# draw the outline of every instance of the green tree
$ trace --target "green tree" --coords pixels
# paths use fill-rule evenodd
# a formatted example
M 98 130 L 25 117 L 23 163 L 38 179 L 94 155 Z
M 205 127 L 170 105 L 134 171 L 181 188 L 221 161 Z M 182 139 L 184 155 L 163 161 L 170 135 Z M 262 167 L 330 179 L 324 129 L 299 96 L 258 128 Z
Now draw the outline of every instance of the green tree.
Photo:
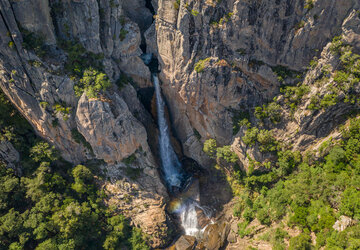
M 217 148 L 216 158 L 222 158 L 228 162 L 229 163 L 233 163 L 237 162 L 238 158 L 236 154 L 231 150 L 231 146 L 225 146 Z
M 343 192 L 341 201 L 340 206 L 340 211 L 341 213 L 354 218 L 356 219 L 360 219 L 360 191 L 353 187 L 349 187 Z
M 111 83 L 109 79 L 106 74 L 95 69 L 89 69 L 84 71 L 83 77 L 80 79 L 80 83 L 74 87 L 75 92 L 77 96 L 81 96 L 81 95 L 84 91 L 88 97 L 91 98 L 98 98 L 101 92 L 105 92 L 107 88 L 111 87 Z
M 72 183 L 72 188 L 77 192 L 81 194 L 89 193 L 90 195 L 91 189 L 95 188 L 93 186 L 94 177 L 90 170 L 86 167 L 82 165 L 78 165 L 72 170 L 72 174 L 74 178 L 75 183 L 73 185 Z
M 311 250 L 311 238 L 308 234 L 302 233 L 301 234 L 297 236 L 290 239 L 290 245 L 289 250 Z
M 48 143 L 44 142 L 38 142 L 35 146 L 30 149 L 30 155 L 35 162 L 39 162 L 46 161 L 50 162 L 55 161 L 59 158 L 58 157 L 54 146 L 51 147 Z
M 203 151 L 211 158 L 215 158 L 216 156 L 216 152 L 217 144 L 215 139 L 209 139 L 204 142 Z

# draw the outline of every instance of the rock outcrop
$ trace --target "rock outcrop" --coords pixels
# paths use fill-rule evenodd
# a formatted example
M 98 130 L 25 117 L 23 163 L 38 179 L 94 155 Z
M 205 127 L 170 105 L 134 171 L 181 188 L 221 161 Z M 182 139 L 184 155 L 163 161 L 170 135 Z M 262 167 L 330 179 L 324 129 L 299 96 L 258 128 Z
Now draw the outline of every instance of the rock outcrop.
M 339 231 L 339 232 L 343 231 L 348 227 L 356 224 L 356 221 L 349 217 L 342 215 L 335 223 L 333 226 L 334 230 Z
M 5 163 L 8 168 L 12 168 L 18 175 L 21 175 L 21 168 L 18 167 L 18 163 L 20 159 L 20 157 L 19 153 L 9 141 L 5 140 L 0 140 L 0 163 Z
M 141 228 L 153 238 L 149 244 L 156 248 L 167 243 L 169 230 L 164 230 L 169 222 L 162 202 L 167 199 L 167 193 L 159 175 L 158 166 L 149 147 L 146 127 L 155 127 L 153 120 L 137 98 L 136 93 L 130 82 L 139 88 L 151 86 L 150 71 L 140 58 L 143 33 L 152 23 L 152 15 L 145 5 L 145 1 L 123 1 L 119 0 L 107 1 L 10 1 L 6 0 L 0 2 L 0 86 L 2 90 L 40 136 L 56 146 L 63 158 L 75 164 L 83 163 L 95 159 L 105 161 L 102 167 L 112 181 L 104 183 L 105 186 L 116 185 L 119 181 L 136 188 L 130 191 L 123 187 L 118 189 L 121 194 L 134 196 L 134 200 L 128 200 L 122 205 L 121 199 L 114 194 L 110 195 L 113 202 L 124 207 L 120 210 L 133 219 L 133 223 Z M 81 98 L 75 95 L 74 86 L 78 84 L 79 78 L 73 77 L 69 70 L 80 72 L 82 66 L 79 58 L 73 58 L 81 50 L 86 62 L 98 63 L 114 85 L 100 97 L 92 99 L 83 94 Z M 1 150 L 6 156 L 4 161 L 12 160 L 16 156 L 9 145 L 2 143 Z M 146 196 L 146 204 L 152 209 L 145 209 L 142 214 L 137 207 Z M 140 10 L 145 15 L 137 15 Z M 120 81 L 118 87 L 114 84 Z

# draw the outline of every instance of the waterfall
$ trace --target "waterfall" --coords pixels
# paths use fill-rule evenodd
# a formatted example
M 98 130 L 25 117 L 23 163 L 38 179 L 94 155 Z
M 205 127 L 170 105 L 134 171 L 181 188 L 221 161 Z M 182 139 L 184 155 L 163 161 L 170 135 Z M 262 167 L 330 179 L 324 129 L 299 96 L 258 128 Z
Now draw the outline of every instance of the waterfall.
M 156 74 L 153 75 L 156 95 L 157 110 L 158 118 L 158 124 L 160 132 L 159 139 L 160 153 L 161 161 L 165 179 L 170 188 L 175 187 L 181 188 L 182 182 L 182 178 L 184 174 L 181 168 L 181 164 L 178 159 L 176 153 L 175 153 L 170 141 L 169 130 L 165 116 L 165 105 L 161 95 L 161 90 L 158 78 Z M 184 199 L 180 205 L 180 208 L 175 212 L 180 215 L 181 223 L 185 231 L 186 235 L 198 236 L 201 230 L 199 229 L 196 208 L 200 206 L 192 199 Z
M 198 236 L 200 232 L 200 230 L 198 227 L 198 223 L 196 209 L 196 203 L 192 201 L 184 204 L 180 211 L 180 213 L 181 223 L 185 231 L 186 236 L 187 235 Z
M 165 105 L 161 95 L 161 90 L 158 78 L 156 74 L 153 75 L 156 95 L 157 110 L 158 118 L 159 133 L 160 131 L 159 140 L 160 154 L 162 166 L 164 173 L 164 177 L 166 181 L 170 188 L 174 187 L 181 188 L 182 180 L 181 165 L 173 148 L 170 141 L 169 130 L 165 116 Z

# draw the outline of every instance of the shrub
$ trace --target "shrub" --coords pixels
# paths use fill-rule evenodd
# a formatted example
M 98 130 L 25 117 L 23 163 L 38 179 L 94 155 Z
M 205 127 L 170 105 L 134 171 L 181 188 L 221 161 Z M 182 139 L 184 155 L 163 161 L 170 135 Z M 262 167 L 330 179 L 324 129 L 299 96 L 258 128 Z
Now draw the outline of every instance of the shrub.
M 266 105 L 263 105 L 263 107 L 256 107 L 254 113 L 254 114 L 257 119 L 262 120 L 268 117 L 267 116 L 265 109 L 266 109 Z
M 247 227 L 249 223 L 246 221 L 244 222 L 238 223 L 238 235 L 242 238 L 251 234 L 252 232 L 252 228 L 247 228 Z
M 311 238 L 308 234 L 302 233 L 301 234 L 297 236 L 290 239 L 290 245 L 289 250 L 300 250 L 298 249 L 307 250 L 311 250 Z
M 337 104 L 337 94 L 326 94 L 320 102 L 320 106 L 325 109 L 329 107 L 333 106 Z
M 307 221 L 308 211 L 307 207 L 303 207 L 297 206 L 294 210 L 294 215 L 290 217 L 289 224 L 292 225 L 302 226 L 304 228 L 308 227 L 307 226 Z
M 37 68 L 42 66 L 42 63 L 40 61 L 34 60 L 29 60 L 28 63 L 32 66 L 36 67 Z
M 336 55 L 340 54 L 341 50 L 342 46 L 343 48 L 342 36 L 335 36 L 332 41 L 332 44 L 330 45 L 330 49 L 332 53 Z
M 192 9 L 191 12 L 192 15 L 196 17 L 199 13 L 198 11 Z
M 64 122 L 65 121 L 69 119 L 69 115 L 71 110 L 71 107 L 66 107 L 65 104 L 55 103 L 52 108 L 55 110 L 55 113 L 61 113 L 63 117 Z
M 78 165 L 72 170 L 72 174 L 75 180 L 76 181 L 80 181 L 86 183 L 91 183 L 93 180 L 93 175 L 90 170 L 86 167 L 82 165 Z
M 266 225 L 270 225 L 271 223 L 271 219 L 269 215 L 268 209 L 266 208 L 265 208 L 258 210 L 258 211 L 256 215 L 257 219 L 259 220 L 261 224 Z
M 242 215 L 245 220 L 245 221 L 249 223 L 250 222 L 254 219 L 254 213 L 253 209 L 248 206 L 244 209 L 244 211 Z
M 47 51 L 45 44 L 45 38 L 41 35 L 36 34 L 25 29 L 21 27 L 19 27 L 21 34 L 22 32 L 23 40 L 23 47 L 27 50 L 33 50 L 39 57 L 43 57 L 46 55 Z
M 129 165 L 135 162 L 136 158 L 136 155 L 135 154 L 131 154 L 131 155 L 121 161 L 127 165 Z
M 288 86 L 280 90 L 284 95 L 285 99 L 285 103 L 289 105 L 293 111 L 294 110 L 295 110 L 298 104 L 299 105 L 300 104 L 303 97 L 304 96 L 310 92 L 310 87 L 306 85 L 302 85 L 298 86 Z
M 262 120 L 269 118 L 271 122 L 275 124 L 280 122 L 281 120 L 281 109 L 280 105 L 274 102 L 271 102 L 271 103 L 267 105 L 263 105 L 263 107 L 256 107 L 255 110 L 254 114 L 257 119 Z
M 304 8 L 310 10 L 313 8 L 314 8 L 314 4 L 313 0 L 306 0 L 306 2 Z
M 116 84 L 118 87 L 120 91 L 124 86 L 125 86 L 130 83 L 130 84 L 134 84 L 134 83 L 133 79 L 126 74 L 127 73 L 121 72 L 121 74 L 118 80 L 117 79 Z
M 209 139 L 204 142 L 203 151 L 211 158 L 215 158 L 216 154 L 217 144 L 215 139 Z
M 180 5 L 180 0 L 176 0 L 173 4 L 174 7 L 177 11 L 179 9 Z
M 13 49 L 15 45 L 13 41 L 11 41 L 8 43 L 8 47 L 11 49 Z
M 310 68 L 313 69 L 318 65 L 318 60 L 315 56 L 314 59 L 313 58 L 310 62 Z
M 129 240 L 131 244 L 131 249 L 138 250 L 149 250 L 150 248 L 146 243 L 143 235 L 141 229 L 134 227 L 132 230 L 132 235 L 130 239 Z
M 137 180 L 139 176 L 140 176 L 143 171 L 143 169 L 141 168 L 133 168 L 128 166 L 128 167 L 125 168 L 125 174 L 132 180 Z
M 300 152 L 297 151 L 293 152 L 289 150 L 285 150 L 287 151 L 279 151 L 278 154 L 278 159 L 277 163 L 278 169 L 276 169 L 276 173 L 281 177 L 289 175 L 296 167 L 301 161 L 301 156 Z
M 343 71 L 337 71 L 335 72 L 334 81 L 340 84 L 342 84 L 348 82 L 348 80 L 350 76 L 350 74 Z
M 281 120 L 281 109 L 280 105 L 274 102 L 271 102 L 267 107 L 266 112 L 271 122 L 277 124 L 275 123 L 279 123 Z
M 216 158 L 222 158 L 228 162 L 229 163 L 235 163 L 238 159 L 237 155 L 232 151 L 230 146 L 225 146 L 217 148 Z
M 251 146 L 255 144 L 257 138 L 258 132 L 259 134 L 259 129 L 255 127 L 252 128 L 248 129 L 247 129 L 244 136 L 243 135 L 242 140 L 246 145 Z
M 128 33 L 128 31 L 123 28 L 120 30 L 119 38 L 121 42 L 122 41 L 126 38 L 126 36 Z
M 87 142 L 85 138 L 77 129 L 78 128 L 75 128 L 71 130 L 71 135 L 74 140 L 78 143 L 83 145 L 84 146 L 92 153 L 93 153 L 93 150 L 89 142 Z
M 204 69 L 205 68 L 205 64 L 209 62 L 210 60 L 210 58 L 205 58 L 207 59 L 200 60 L 196 63 L 194 69 L 197 73 L 201 73 Z
M 260 151 L 263 152 L 272 152 L 277 150 L 278 143 L 277 141 L 272 134 L 272 131 L 261 129 L 257 135 L 257 139 L 260 144 Z
M 248 112 L 244 111 L 232 110 L 232 115 L 233 131 L 233 135 L 237 134 L 240 129 L 242 126 L 246 126 L 249 128 L 251 124 L 250 123 L 248 119 L 250 118 L 250 116 Z
M 103 67 L 101 60 L 104 58 L 103 54 L 95 54 L 91 52 L 86 51 L 86 49 L 79 42 L 67 40 L 58 40 L 58 46 L 62 49 L 68 53 L 67 60 L 65 64 L 64 69 L 74 77 L 79 78 L 83 76 L 85 70 L 92 68 L 97 69 L 95 70 L 101 71 Z
M 83 77 L 80 81 L 79 84 L 74 86 L 74 88 L 75 92 L 78 97 L 82 95 L 84 91 L 88 97 L 91 98 L 98 98 L 99 94 L 106 91 L 106 89 L 110 87 L 111 83 L 106 74 L 94 69 L 87 69 L 89 70 L 85 70 Z
M 342 195 L 342 197 L 340 207 L 340 211 L 341 213 L 351 217 L 359 220 L 360 218 L 360 191 L 359 191 L 352 187 L 350 187 L 346 189 Z
M 44 109 L 46 109 L 48 107 L 49 103 L 45 101 L 41 101 L 40 104 L 40 106 Z
M 284 66 L 278 65 L 273 67 L 272 66 L 272 71 L 277 75 L 278 79 L 278 81 L 282 83 L 286 78 L 290 78 L 294 76 L 294 75 L 298 73 L 298 72 L 291 70 Z M 304 25 L 305 23 L 304 24 L 303 20 L 301 24 Z M 297 29 L 299 29 L 298 27 Z
M 237 202 L 239 203 L 236 203 L 233 209 L 233 215 L 237 217 L 240 217 L 242 213 L 244 208 L 244 204 L 241 202 Z
M 30 149 L 30 157 L 36 162 L 40 162 L 47 161 L 49 162 L 57 160 L 58 158 L 56 151 L 54 146 L 50 146 L 48 143 L 44 142 L 40 142 L 38 143 Z
M 305 26 L 305 22 L 302 20 L 296 24 L 294 28 L 296 32 L 297 31 L 301 29 Z
M 194 128 L 193 131 L 194 135 L 197 139 L 198 140 L 200 141 L 202 137 L 201 138 L 201 134 L 198 132 L 199 131 Z
M 310 100 L 310 104 L 308 105 L 307 109 L 312 110 L 317 110 L 321 108 L 320 105 L 320 99 L 318 95 L 313 95 L 315 96 L 312 96 Z

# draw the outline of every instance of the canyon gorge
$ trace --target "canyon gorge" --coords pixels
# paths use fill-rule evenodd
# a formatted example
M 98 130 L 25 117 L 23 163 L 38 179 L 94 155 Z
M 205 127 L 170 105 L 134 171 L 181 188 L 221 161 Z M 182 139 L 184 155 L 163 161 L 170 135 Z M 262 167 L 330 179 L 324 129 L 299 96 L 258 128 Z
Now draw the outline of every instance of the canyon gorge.
M 73 165 L 94 166 L 96 188 L 102 192 L 101 201 L 115 213 L 123 215 L 132 227 L 140 229 L 147 246 L 152 249 L 312 249 L 296 247 L 291 239 L 305 235 L 309 244 L 316 245 L 325 229 L 342 232 L 357 227 L 360 216 L 360 204 L 351 208 L 352 215 L 344 208 L 345 201 L 332 197 L 330 193 L 342 197 L 350 187 L 359 194 L 359 139 L 355 134 L 360 108 L 360 2 L 356 0 L 98 0 L 0 0 L 0 88 L 4 96 L 27 121 L 38 137 L 54 147 L 63 161 Z M 320 229 L 309 226 L 301 227 L 290 219 L 303 206 L 310 215 L 313 201 L 322 201 L 319 195 L 297 195 L 307 203 L 295 205 L 296 195 L 289 195 L 278 207 L 290 209 L 274 219 L 271 207 L 270 190 L 282 185 L 309 166 L 317 166 L 331 161 L 332 149 L 339 147 L 345 152 L 350 139 L 354 143 L 352 155 L 344 153 L 345 169 L 354 169 L 353 179 L 326 193 L 326 211 L 331 210 L 331 225 Z M 0 137 L 0 162 L 20 176 L 27 171 L 18 149 L 11 140 Z M 280 227 L 287 234 L 280 248 L 269 235 Z M 354 241 L 349 249 L 360 247 L 359 236 Z M 20 249 L 33 249 L 37 243 L 25 244 Z M 261 213 L 270 214 L 271 220 L 264 221 Z M 8 242 L 2 243 L 0 230 L 0 249 L 8 247 Z M 307 221 L 322 217 L 321 212 Z M 338 231 L 336 225 L 345 224 L 344 228 Z M 133 249 L 123 246 L 108 249 Z M 7 127 L 0 122 L 0 131 Z M 250 206 L 252 215 L 246 216 Z M 260 205 L 260 198 L 267 201 Z

